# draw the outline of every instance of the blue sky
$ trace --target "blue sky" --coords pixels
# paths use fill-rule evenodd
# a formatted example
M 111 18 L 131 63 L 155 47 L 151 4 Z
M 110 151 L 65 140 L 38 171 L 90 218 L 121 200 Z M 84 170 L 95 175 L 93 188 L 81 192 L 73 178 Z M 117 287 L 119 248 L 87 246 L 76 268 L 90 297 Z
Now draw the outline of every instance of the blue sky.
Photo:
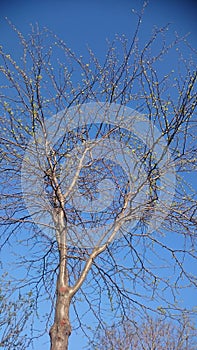
M 11 53 L 17 50 L 17 45 L 15 36 L 5 20 L 5 16 L 24 33 L 28 33 L 30 29 L 29 23 L 35 24 L 36 22 L 41 26 L 47 27 L 64 39 L 69 47 L 80 55 L 86 53 L 86 46 L 89 45 L 99 57 L 104 58 L 106 46 L 106 38 L 113 40 L 115 34 L 125 34 L 129 37 L 133 32 L 136 22 L 136 18 L 132 13 L 132 8 L 140 9 L 143 1 L 139 0 L 55 0 L 36 0 L 32 1 L 24 0 L 0 0 L 0 43 Z M 190 42 L 197 49 L 197 23 L 196 19 L 197 7 L 196 1 L 171 0 L 150 0 L 149 5 L 146 9 L 142 27 L 141 36 L 143 40 L 150 36 L 153 25 L 162 26 L 170 22 L 172 32 L 177 31 L 181 36 L 190 33 Z M 77 339 L 71 338 L 70 350 L 80 349 Z M 50 347 L 41 345 L 43 350 L 47 350 Z
M 51 29 L 65 40 L 71 48 L 80 52 L 84 50 L 87 43 L 100 53 L 105 46 L 105 38 L 114 38 L 114 34 L 120 34 L 124 33 L 130 36 L 136 22 L 135 18 L 131 13 L 132 8 L 139 9 L 144 1 L 140 0 L 56 0 L 26 1 L 24 0 L 12 1 L 1 0 L 0 5 L 0 21 L 1 41 L 5 42 L 14 49 L 14 41 L 4 17 L 8 17 L 22 32 L 28 32 L 30 23 L 35 24 L 36 21 L 42 26 L 46 26 Z M 144 19 L 144 35 L 147 35 L 151 30 L 153 25 L 164 25 L 170 22 L 173 29 L 178 31 L 182 35 L 191 32 L 191 40 L 194 45 L 196 44 L 197 23 L 195 18 L 197 7 L 195 0 L 191 1 L 150 0 L 149 6 L 146 10 L 146 15 Z

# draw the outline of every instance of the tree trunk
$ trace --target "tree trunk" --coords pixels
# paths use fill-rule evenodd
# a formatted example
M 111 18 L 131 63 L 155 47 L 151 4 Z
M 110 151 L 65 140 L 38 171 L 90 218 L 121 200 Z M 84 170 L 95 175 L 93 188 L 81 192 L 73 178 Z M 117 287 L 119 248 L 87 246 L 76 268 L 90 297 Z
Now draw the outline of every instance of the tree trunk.
M 68 340 L 71 333 L 71 327 L 69 317 L 70 297 L 68 293 L 68 287 L 60 287 L 57 293 L 56 307 L 54 324 L 53 325 L 50 330 L 51 346 L 50 350 L 68 350 Z
M 67 257 L 66 234 L 66 223 L 64 214 L 64 210 L 61 208 L 55 208 L 54 211 L 54 221 L 56 225 L 56 233 L 59 251 L 59 273 L 57 281 L 57 293 L 55 310 L 55 314 L 54 323 L 50 330 L 51 350 L 68 350 L 68 340 L 71 333 L 71 327 L 69 317 L 69 309 L 72 296 L 71 295 L 71 289 L 68 285 L 68 272 L 66 267 L 67 265 Z

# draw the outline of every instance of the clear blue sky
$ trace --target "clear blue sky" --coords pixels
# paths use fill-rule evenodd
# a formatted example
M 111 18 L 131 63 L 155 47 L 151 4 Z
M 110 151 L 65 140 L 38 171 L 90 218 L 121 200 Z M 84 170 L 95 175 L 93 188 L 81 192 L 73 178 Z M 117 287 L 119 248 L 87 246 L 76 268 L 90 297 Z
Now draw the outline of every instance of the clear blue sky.
M 86 44 L 88 44 L 100 53 L 104 47 L 106 38 L 111 38 L 116 34 L 126 33 L 128 35 L 132 32 L 135 21 L 135 17 L 131 15 L 131 9 L 135 8 L 139 9 L 144 1 L 140 0 L 45 0 L 16 0 L 0 0 L 0 24 L 1 42 L 6 42 L 14 49 L 15 44 L 4 18 L 6 16 L 17 26 L 24 32 L 29 32 L 29 24 L 37 22 L 42 26 L 47 26 L 64 39 L 70 47 L 80 52 L 85 49 Z M 148 8 L 146 10 L 146 16 L 144 20 L 144 35 L 150 32 L 153 25 L 164 25 L 169 22 L 172 23 L 172 28 L 177 31 L 182 35 L 191 32 L 191 42 L 196 45 L 197 22 L 196 19 L 197 5 L 195 0 L 190 0 L 186 1 L 180 0 L 150 0 Z
M 46 26 L 65 40 L 69 47 L 78 53 L 83 55 L 86 49 L 87 43 L 100 57 L 104 57 L 106 45 L 106 38 L 113 39 L 115 34 L 125 34 L 128 36 L 132 34 L 135 27 L 136 20 L 135 16 L 131 13 L 132 8 L 139 9 L 144 1 L 138 0 L 37 0 L 0 0 L 0 44 L 4 46 L 12 53 L 16 50 L 16 40 L 4 17 L 8 17 L 24 34 L 30 31 L 29 23 L 35 24 L 36 22 L 41 26 Z M 145 13 L 143 25 L 144 34 L 144 39 L 150 35 L 153 25 L 161 26 L 172 22 L 172 32 L 175 31 L 182 35 L 190 32 L 190 40 L 193 46 L 197 49 L 197 22 L 196 18 L 197 10 L 197 2 L 194 0 L 182 1 L 184 0 L 150 0 Z M 79 340 L 73 337 L 71 339 L 70 350 L 80 350 Z M 42 346 L 42 350 L 48 350 L 50 345 Z

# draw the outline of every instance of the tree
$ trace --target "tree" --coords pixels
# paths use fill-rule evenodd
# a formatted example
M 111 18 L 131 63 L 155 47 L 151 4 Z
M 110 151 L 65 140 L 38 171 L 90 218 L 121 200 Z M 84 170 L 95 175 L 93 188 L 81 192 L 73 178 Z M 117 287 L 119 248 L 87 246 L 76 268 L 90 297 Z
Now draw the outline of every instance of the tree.
M 97 335 L 98 345 L 92 346 L 91 349 L 120 350 L 140 350 L 144 349 L 159 350 L 195 350 L 196 339 L 194 327 L 188 319 L 183 314 L 183 316 L 179 323 L 168 322 L 161 318 L 154 319 L 148 315 L 142 323 L 137 322 L 133 322 L 133 325 L 127 322 L 123 322 L 120 326 L 114 325 Z
M 14 315 L 10 312 L 11 324 L 3 327 L 1 345 L 9 349 L 26 349 L 50 329 L 51 350 L 64 350 L 68 348 L 68 340 L 71 333 L 70 317 L 73 331 L 79 328 L 89 337 L 86 315 L 91 314 L 96 327 L 102 323 L 107 308 L 118 318 L 128 314 L 129 308 L 141 312 L 148 309 L 176 318 L 183 308 L 178 298 L 178 291 L 196 285 L 195 276 L 189 271 L 195 262 L 196 194 L 185 173 L 192 174 L 196 167 L 196 91 L 195 53 L 184 38 L 175 37 L 174 41 L 169 43 L 165 34 L 168 28 L 155 29 L 149 41 L 143 46 L 138 39 L 142 17 L 140 14 L 133 38 L 129 40 L 122 36 L 109 45 L 104 62 L 100 62 L 89 48 L 88 57 L 79 57 L 72 52 L 63 41 L 49 31 L 32 28 L 32 34 L 26 38 L 12 25 L 20 41 L 21 59 L 12 57 L 2 47 L 0 69 L 2 82 L 0 97 L 2 112 L 0 119 L 1 127 L 1 208 L 1 247 L 4 251 L 4 284 L 6 289 L 2 291 L 6 304 L 19 306 Z M 177 70 L 168 72 L 163 67 L 163 63 L 171 53 L 177 54 Z M 28 305 L 28 313 L 22 312 L 19 300 Z M 12 275 L 6 261 L 8 256 L 14 270 Z M 6 317 L 3 312 L 2 322 L 5 326 Z M 187 47 L 186 58 L 181 54 Z M 80 311 L 82 301 L 85 312 Z M 47 306 L 43 312 L 43 304 Z

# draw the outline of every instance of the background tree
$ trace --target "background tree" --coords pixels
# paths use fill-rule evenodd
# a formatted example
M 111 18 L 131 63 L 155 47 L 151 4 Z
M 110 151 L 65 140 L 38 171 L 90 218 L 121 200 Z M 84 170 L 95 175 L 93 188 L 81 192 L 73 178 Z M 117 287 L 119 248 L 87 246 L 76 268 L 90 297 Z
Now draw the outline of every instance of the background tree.
M 17 310 L 10 313 L 11 323 L 7 322 L 7 307 L 3 308 L 1 345 L 6 349 L 28 349 L 40 337 L 50 330 L 51 350 L 67 349 L 71 332 L 70 317 L 73 332 L 79 328 L 90 338 L 88 317 L 95 330 L 102 325 L 105 316 L 111 324 L 111 317 L 130 319 L 130 308 L 139 312 L 150 310 L 173 317 L 178 317 L 183 308 L 178 298 L 178 291 L 196 285 L 195 276 L 190 272 L 195 260 L 196 206 L 196 195 L 191 183 L 187 184 L 186 171 L 190 174 L 196 169 L 196 94 L 195 90 L 196 76 L 194 57 L 195 53 L 184 39 L 176 38 L 170 43 L 165 35 L 167 28 L 155 29 L 149 41 L 143 46 L 139 40 L 141 15 L 132 39 L 117 38 L 109 45 L 104 62 L 100 62 L 90 49 L 87 57 L 77 57 L 64 42 L 47 30 L 40 32 L 39 28 L 32 28 L 32 34 L 26 38 L 13 27 L 20 40 L 21 60 L 1 49 L 1 87 L 0 100 L 2 111 L 0 119 L 1 127 L 1 208 L 1 247 L 4 251 L 4 270 L 10 273 L 3 275 L 4 296 L 6 304 L 17 305 Z M 143 140 L 126 126 L 130 117 L 123 113 L 127 105 L 145 115 L 144 119 L 136 112 L 135 117 L 142 129 L 147 119 L 160 130 L 160 134 L 149 135 Z M 171 53 L 177 55 L 177 70 L 168 72 L 164 70 L 163 63 Z M 171 170 L 176 168 L 177 175 L 176 189 L 174 194 L 174 177 Z M 93 117 L 100 114 L 105 117 L 105 121 L 99 122 Z M 115 107 L 114 124 L 108 118 Z M 19 300 L 28 307 L 28 312 L 24 312 Z M 180 50 L 184 51 L 185 46 L 188 54 L 184 58 Z M 11 274 L 8 262 L 13 266 Z M 84 119 L 88 110 L 87 124 Z M 163 137 L 167 142 L 163 148 Z M 58 123 L 53 124 L 55 116 Z M 111 192 L 115 197 L 111 201 Z
M 89 348 L 91 349 L 120 350 L 139 350 L 144 349 L 159 350 L 163 350 L 167 349 L 172 350 L 195 350 L 196 339 L 194 327 L 188 319 L 183 314 L 183 316 L 179 323 L 172 322 L 168 322 L 161 318 L 154 319 L 148 316 L 141 324 L 138 322 L 128 323 L 124 323 L 118 326 L 114 324 L 111 328 L 105 330 L 98 335 L 98 344 Z

